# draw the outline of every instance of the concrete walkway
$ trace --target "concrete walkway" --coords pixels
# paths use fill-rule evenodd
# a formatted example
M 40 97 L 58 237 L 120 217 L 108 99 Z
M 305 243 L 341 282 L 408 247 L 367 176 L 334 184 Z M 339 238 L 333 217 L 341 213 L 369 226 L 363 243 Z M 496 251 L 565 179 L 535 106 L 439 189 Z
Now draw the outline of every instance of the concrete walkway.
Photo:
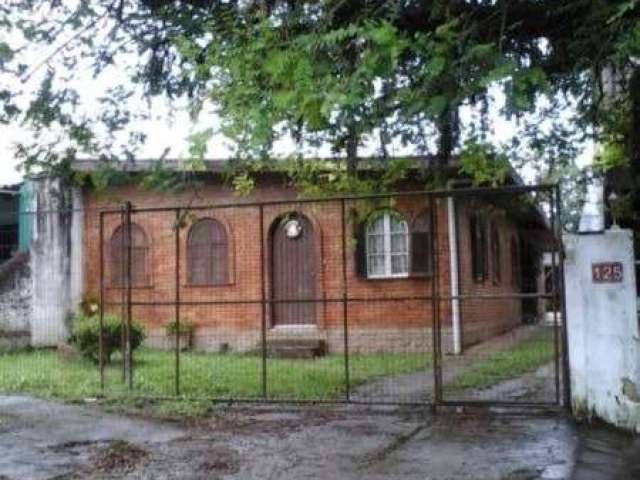
M 374 380 L 356 388 L 351 395 L 351 400 L 362 401 L 417 403 L 428 403 L 434 400 L 434 375 L 433 366 L 426 370 L 404 374 L 389 376 Z M 450 399 L 481 400 L 517 400 L 527 396 L 529 401 L 546 401 L 553 402 L 555 398 L 555 384 L 553 366 L 549 365 L 532 374 L 527 374 L 516 380 L 518 387 L 511 381 L 506 385 L 501 384 L 489 389 L 453 392 Z M 462 356 L 443 355 L 442 378 L 445 388 L 445 398 L 447 395 L 446 386 L 467 370 L 496 352 L 502 351 L 534 337 L 547 327 L 535 325 L 521 327 L 466 349 Z
M 7 479 L 188 479 L 296 480 L 300 479 L 507 480 L 601 480 L 638 478 L 640 445 L 632 438 L 609 431 L 578 428 L 566 417 L 512 416 L 483 413 L 461 415 L 452 413 L 433 416 L 414 410 L 371 411 L 353 407 L 288 409 L 237 407 L 220 410 L 218 414 L 192 425 L 172 424 L 106 414 L 94 406 L 66 405 L 24 397 L 0 397 L 0 478 Z

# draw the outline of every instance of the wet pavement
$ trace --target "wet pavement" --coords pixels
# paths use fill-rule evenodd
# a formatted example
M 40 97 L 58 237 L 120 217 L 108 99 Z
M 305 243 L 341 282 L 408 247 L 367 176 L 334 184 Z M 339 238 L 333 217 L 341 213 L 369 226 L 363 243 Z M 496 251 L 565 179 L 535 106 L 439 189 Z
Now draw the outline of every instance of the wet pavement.
M 577 426 L 564 415 L 519 415 L 484 412 L 446 412 L 434 416 L 427 411 L 403 409 L 365 410 L 359 407 L 323 407 L 285 408 L 239 406 L 220 409 L 211 417 L 187 424 L 132 418 L 106 413 L 97 406 L 67 405 L 24 397 L 0 397 L 0 479 L 214 479 L 297 479 L 520 480 L 571 480 L 640 479 L 640 441 L 634 437 L 601 427 Z
M 581 426 L 576 429 L 579 440 L 576 453 L 576 462 L 573 474 L 576 480 L 605 480 L 609 479 L 622 480 L 635 480 L 640 479 L 640 437 L 620 432 L 603 425 L 596 426 Z

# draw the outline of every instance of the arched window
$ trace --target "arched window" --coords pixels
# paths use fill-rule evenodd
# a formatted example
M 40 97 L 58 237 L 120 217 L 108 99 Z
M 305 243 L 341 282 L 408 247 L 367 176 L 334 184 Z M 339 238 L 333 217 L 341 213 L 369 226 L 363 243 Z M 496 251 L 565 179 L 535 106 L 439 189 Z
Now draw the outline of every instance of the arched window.
M 493 283 L 498 284 L 502 281 L 501 272 L 501 253 L 500 234 L 498 226 L 496 222 L 492 222 L 491 227 L 491 259 Z
M 150 281 L 148 273 L 148 252 L 149 248 L 147 236 L 142 227 L 136 224 L 131 224 L 130 229 L 130 235 L 128 234 L 126 226 L 122 225 L 117 228 L 112 236 L 110 244 L 111 282 L 113 286 L 125 286 L 129 275 L 127 268 L 130 264 L 130 271 L 131 285 L 132 287 L 149 285 Z M 131 240 L 131 261 L 127 263 L 127 257 L 129 237 Z
M 512 285 L 517 287 L 520 286 L 520 262 L 519 245 L 516 236 L 512 236 L 511 241 L 510 247 L 511 253 L 511 267 Z
M 188 283 L 192 285 L 219 285 L 228 283 L 229 279 L 228 266 L 228 240 L 225 228 L 219 221 L 208 218 L 199 221 L 192 226 L 188 234 L 187 247 L 187 273 Z
M 430 212 L 425 210 L 414 219 L 411 231 L 411 275 L 428 275 L 432 273 L 432 257 L 431 253 L 432 243 L 432 234 Z
M 394 212 L 383 212 L 372 217 L 366 227 L 366 245 L 367 277 L 372 278 L 405 277 L 409 276 L 409 231 L 407 222 L 403 217 Z

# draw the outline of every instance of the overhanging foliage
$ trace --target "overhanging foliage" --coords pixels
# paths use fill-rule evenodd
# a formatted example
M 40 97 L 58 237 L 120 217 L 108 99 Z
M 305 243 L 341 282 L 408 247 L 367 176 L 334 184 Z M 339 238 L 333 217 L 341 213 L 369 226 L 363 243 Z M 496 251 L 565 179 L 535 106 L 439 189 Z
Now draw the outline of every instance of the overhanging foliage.
M 640 109 L 632 84 L 637 75 L 640 33 L 638 0 L 463 0 L 399 1 L 343 0 L 305 1 L 124 0 L 44 3 L 33 0 L 13 0 L 0 7 L 0 27 L 10 33 L 0 44 L 0 68 L 4 78 L 41 79 L 38 90 L 21 92 L 20 82 L 0 89 L 0 122 L 22 121 L 40 136 L 34 144 L 19 146 L 18 153 L 27 168 L 53 168 L 79 155 L 115 160 L 134 157 L 147 138 L 135 126 L 145 115 L 128 107 L 136 95 L 149 99 L 159 96 L 175 101 L 187 99 L 195 115 L 208 101 L 216 106 L 222 122 L 221 132 L 234 142 L 239 165 L 267 162 L 275 142 L 286 135 L 299 144 L 328 144 L 346 160 L 345 175 L 354 177 L 360 145 L 375 143 L 383 158 L 394 143 L 411 145 L 417 153 L 434 152 L 442 167 L 450 163 L 453 154 L 474 155 L 477 172 L 467 172 L 476 178 L 488 178 L 495 158 L 538 162 L 541 180 L 575 172 L 576 143 L 593 134 L 611 147 L 601 165 L 634 164 L 639 150 L 631 138 L 640 138 L 634 112 Z M 71 82 L 80 65 L 90 65 L 96 78 L 112 75 L 114 65 L 126 60 L 126 81 L 112 87 L 99 102 L 99 112 L 82 111 L 83 95 Z M 523 119 L 525 136 L 490 142 L 492 89 L 499 88 L 505 96 L 500 116 Z M 195 167 L 204 154 L 210 131 L 194 136 L 191 157 Z M 462 107 L 479 113 L 465 126 L 459 116 Z M 38 60 L 23 55 L 37 45 L 58 47 L 40 50 Z M 575 103 L 577 114 L 569 118 L 562 114 L 567 103 Z M 555 129 L 564 129 L 564 144 L 552 135 Z M 491 156 L 477 159 L 478 152 L 492 152 Z M 247 184 L 240 175 L 238 184 Z

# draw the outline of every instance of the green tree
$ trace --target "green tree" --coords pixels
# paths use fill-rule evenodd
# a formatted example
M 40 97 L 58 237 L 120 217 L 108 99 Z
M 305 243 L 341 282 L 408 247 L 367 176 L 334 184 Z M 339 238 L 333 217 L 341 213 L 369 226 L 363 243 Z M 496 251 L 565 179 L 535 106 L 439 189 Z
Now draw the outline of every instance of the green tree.
M 51 44 L 60 46 L 38 63 L 25 62 L 19 42 L 0 41 L 0 67 L 2 74 L 23 80 L 42 76 L 40 88 L 24 94 L 28 101 L 21 108 L 12 89 L 0 89 L 1 119 L 22 121 L 37 133 L 56 132 L 54 139 L 43 135 L 35 144 L 21 146 L 18 152 L 27 168 L 58 166 L 80 154 L 112 159 L 133 156 L 146 138 L 134 129 L 138 116 L 126 106 L 133 96 L 187 99 L 196 114 L 207 101 L 214 101 L 223 122 L 222 132 L 235 143 L 240 165 L 266 165 L 275 140 L 287 134 L 301 144 L 328 144 L 346 160 L 337 174 L 355 177 L 361 144 L 375 141 L 383 159 L 392 141 L 413 145 L 415 151 L 435 154 L 441 167 L 449 164 L 455 152 L 474 160 L 465 167 L 495 168 L 517 143 L 534 143 L 542 158 L 553 159 L 554 142 L 539 133 L 544 121 L 573 102 L 577 114 L 560 122 L 573 138 L 592 136 L 617 151 L 615 164 L 640 165 L 640 96 L 638 64 L 640 45 L 639 0 L 427 0 L 399 1 L 343 0 L 301 1 L 132 0 L 52 2 L 47 6 L 34 0 L 12 0 L 0 10 L 0 27 L 30 47 Z M 81 113 L 82 94 L 68 82 L 80 65 L 89 63 L 96 77 L 112 74 L 113 66 L 126 58 L 128 79 L 101 97 L 99 114 Z M 487 146 L 491 124 L 491 89 L 500 88 L 507 102 L 499 115 L 530 119 L 525 138 Z M 464 127 L 459 110 L 471 107 L 479 112 L 479 121 Z M 203 148 L 194 148 L 194 161 L 204 156 Z M 246 186 L 246 167 L 238 181 Z

